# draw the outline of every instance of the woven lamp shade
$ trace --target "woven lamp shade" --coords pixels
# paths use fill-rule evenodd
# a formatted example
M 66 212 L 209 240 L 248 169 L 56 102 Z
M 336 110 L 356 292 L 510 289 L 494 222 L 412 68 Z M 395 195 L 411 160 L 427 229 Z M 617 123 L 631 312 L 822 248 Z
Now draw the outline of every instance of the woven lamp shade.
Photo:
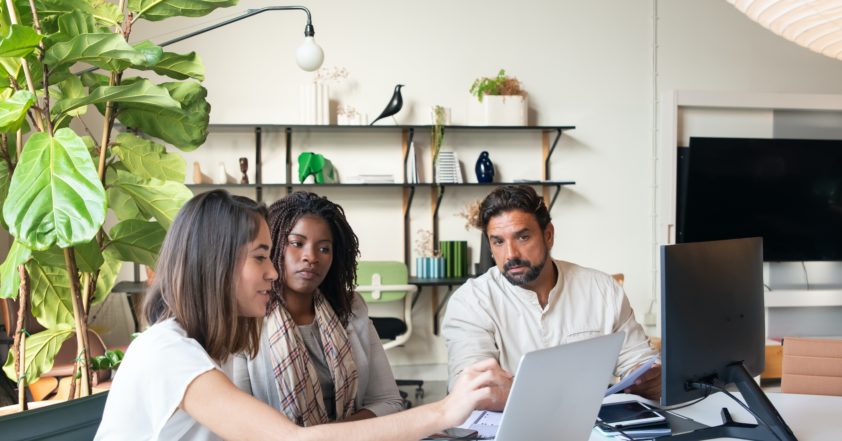
M 753 20 L 766 28 L 787 39 L 811 50 L 830 57 L 842 60 L 842 0 L 726 0 Z

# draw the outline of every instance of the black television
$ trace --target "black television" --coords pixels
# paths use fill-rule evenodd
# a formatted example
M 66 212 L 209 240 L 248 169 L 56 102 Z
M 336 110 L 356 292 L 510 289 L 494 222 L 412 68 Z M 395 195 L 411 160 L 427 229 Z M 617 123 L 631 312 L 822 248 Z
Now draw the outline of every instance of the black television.
M 668 406 L 683 403 L 699 398 L 732 384 L 736 385 L 747 405 L 764 424 L 745 424 L 726 421 L 721 425 L 673 436 L 676 441 L 700 440 L 727 437 L 754 440 L 796 441 L 794 435 L 752 377 L 761 374 L 765 363 L 765 321 L 763 275 L 763 241 L 760 237 L 727 240 L 661 246 L 662 389 L 661 405 Z
M 725 138 L 708 138 L 692 137 L 690 147 L 679 151 L 676 242 L 683 243 L 759 236 L 764 238 L 764 260 L 769 261 L 842 261 L 842 141 L 822 140 Z

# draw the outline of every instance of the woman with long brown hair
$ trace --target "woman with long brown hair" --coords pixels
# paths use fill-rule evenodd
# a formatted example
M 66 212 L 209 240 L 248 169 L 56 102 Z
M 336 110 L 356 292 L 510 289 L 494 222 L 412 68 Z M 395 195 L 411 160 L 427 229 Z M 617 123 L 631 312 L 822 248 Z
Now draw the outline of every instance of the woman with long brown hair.
M 302 428 L 269 406 L 237 388 L 231 381 L 234 354 L 244 351 L 253 355 L 258 348 L 260 318 L 266 316 L 272 282 L 279 277 L 270 259 L 272 244 L 264 210 L 254 202 L 219 190 L 194 196 L 176 216 L 163 244 L 156 269 L 156 277 L 143 311 L 150 327 L 132 342 L 112 385 L 96 439 L 188 440 L 247 439 L 310 440 L 416 440 L 440 429 L 461 423 L 480 400 L 488 396 L 492 361 L 474 367 L 444 400 L 379 419 Z

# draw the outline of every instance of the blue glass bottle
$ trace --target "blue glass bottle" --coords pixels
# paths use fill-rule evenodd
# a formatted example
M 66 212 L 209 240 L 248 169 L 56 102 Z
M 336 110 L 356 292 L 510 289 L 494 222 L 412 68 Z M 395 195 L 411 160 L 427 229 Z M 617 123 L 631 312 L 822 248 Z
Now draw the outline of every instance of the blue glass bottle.
M 478 183 L 489 183 L 493 182 L 495 172 L 493 164 L 490 159 L 487 151 L 482 151 L 476 162 L 475 171 Z

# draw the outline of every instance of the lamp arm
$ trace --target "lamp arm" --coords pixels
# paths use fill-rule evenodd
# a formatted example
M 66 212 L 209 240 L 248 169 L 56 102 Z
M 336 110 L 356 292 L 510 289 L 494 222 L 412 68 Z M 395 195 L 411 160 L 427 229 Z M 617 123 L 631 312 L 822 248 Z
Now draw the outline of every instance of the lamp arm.
M 309 9 L 303 6 L 270 6 L 256 9 L 250 9 L 242 15 L 233 18 L 195 31 L 173 39 L 158 44 L 159 47 L 164 47 L 193 37 L 247 18 L 260 13 L 268 11 L 291 10 L 301 10 L 305 12 L 307 16 L 307 24 L 305 28 L 305 37 L 312 37 L 314 34 L 314 30 Z

